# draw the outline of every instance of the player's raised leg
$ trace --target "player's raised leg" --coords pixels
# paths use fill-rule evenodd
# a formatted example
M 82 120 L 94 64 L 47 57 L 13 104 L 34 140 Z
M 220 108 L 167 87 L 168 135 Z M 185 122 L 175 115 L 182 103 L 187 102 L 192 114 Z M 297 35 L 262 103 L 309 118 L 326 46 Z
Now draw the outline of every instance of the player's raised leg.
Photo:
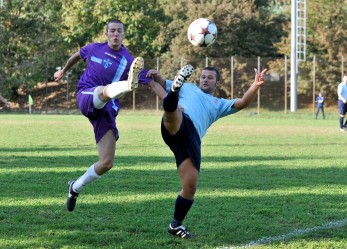
M 180 69 L 175 77 L 173 82 L 172 85 L 171 90 L 174 92 L 178 91 L 182 86 L 185 81 L 190 77 L 193 72 L 194 69 L 192 65 L 186 65 Z
M 163 123 L 167 131 L 172 135 L 176 134 L 182 122 L 182 111 L 178 107 L 178 99 L 179 101 L 178 94 L 180 89 L 185 81 L 189 78 L 192 73 L 194 69 L 191 65 L 186 65 L 180 69 L 175 77 L 169 92 L 163 100 L 163 107 L 164 111 L 163 118 Z
M 132 63 L 129 73 L 127 81 L 122 81 L 114 82 L 110 84 L 103 88 L 102 95 L 108 98 L 113 99 L 119 98 L 127 92 L 132 91 L 138 87 L 138 83 L 140 74 L 143 69 L 144 63 L 144 61 L 142 57 L 137 57 Z
M 137 88 L 138 88 L 138 83 L 140 74 L 143 69 L 144 65 L 144 59 L 141 57 L 137 57 L 133 62 L 130 69 L 128 79 L 128 89 L 131 91 Z

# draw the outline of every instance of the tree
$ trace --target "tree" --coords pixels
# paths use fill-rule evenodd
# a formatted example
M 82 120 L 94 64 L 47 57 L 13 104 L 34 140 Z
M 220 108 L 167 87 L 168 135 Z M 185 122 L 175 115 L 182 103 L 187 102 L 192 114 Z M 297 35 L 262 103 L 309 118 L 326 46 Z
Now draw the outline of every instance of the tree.
M 231 56 L 250 57 L 264 56 L 275 57 L 282 56 L 274 45 L 275 43 L 280 41 L 281 36 L 285 34 L 282 30 L 287 20 L 285 16 L 281 15 L 274 11 L 268 1 L 224 0 L 203 1 L 201 0 L 177 0 L 173 2 L 169 0 L 160 0 L 159 2 L 162 6 L 166 15 L 170 16 L 170 21 L 165 29 L 161 29 L 161 33 L 154 42 L 163 44 L 162 48 L 169 48 L 165 51 L 162 51 L 168 59 L 166 63 L 162 65 L 161 71 L 169 75 L 173 64 L 179 67 L 180 63 L 179 58 L 183 58 L 191 63 L 199 59 L 207 57 L 212 58 L 230 58 Z M 190 44 L 187 38 L 187 30 L 191 22 L 196 19 L 202 17 L 208 18 L 217 24 L 218 32 L 218 36 L 216 41 L 211 47 L 205 48 L 195 47 Z M 229 88 L 223 86 L 218 94 L 220 96 L 230 96 Z M 229 71 L 225 70 L 221 72 L 223 78 L 228 78 Z M 196 65 L 200 68 L 204 65 Z M 215 65 L 218 67 L 222 65 Z M 241 75 L 240 78 L 245 77 Z
M 58 19 L 60 7 L 59 1 L 42 1 L 28 0 L 26 1 L 14 0 L 5 2 L 3 8 L 0 9 L 0 28 L 2 32 L 0 48 L 1 63 L 0 70 L 0 91 L 8 98 L 15 99 L 18 94 L 17 88 L 22 85 L 29 87 L 41 81 L 47 80 L 47 68 L 50 64 L 50 60 L 48 54 L 53 43 L 59 41 L 56 35 L 56 20 Z
M 152 42 L 159 32 L 162 23 L 165 18 L 156 0 L 134 0 L 130 1 L 114 0 L 95 1 L 93 0 L 66 0 L 63 4 L 63 36 L 66 42 L 71 46 L 75 48 L 79 48 L 93 41 L 105 42 L 105 26 L 108 20 L 113 19 L 119 19 L 125 24 L 126 30 L 126 37 L 125 44 L 132 53 L 139 56 L 148 56 L 152 57 L 158 54 L 158 47 Z

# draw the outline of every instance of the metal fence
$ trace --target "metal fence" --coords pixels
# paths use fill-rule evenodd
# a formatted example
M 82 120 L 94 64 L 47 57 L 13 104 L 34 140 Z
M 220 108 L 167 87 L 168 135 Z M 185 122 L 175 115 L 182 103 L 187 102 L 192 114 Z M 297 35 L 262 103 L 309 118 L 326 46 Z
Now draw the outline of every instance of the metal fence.
M 255 108 L 258 113 L 263 110 L 287 112 L 290 108 L 290 62 L 286 57 L 282 58 L 247 58 L 234 56 L 227 58 L 197 58 L 193 60 L 187 61 L 183 58 L 169 59 L 163 58 L 145 59 L 145 69 L 156 68 L 165 79 L 173 79 L 180 67 L 188 63 L 194 65 L 195 71 L 189 80 L 194 83 L 198 83 L 201 70 L 207 66 L 212 66 L 217 68 L 221 74 L 221 84 L 214 96 L 225 98 L 233 98 L 242 97 L 244 93 L 252 83 L 254 78 L 254 68 L 261 70 L 265 68 L 269 69 L 266 81 L 262 88 L 260 88 L 257 96 L 250 107 Z M 333 63 L 314 58 L 301 63 L 299 66 L 297 81 L 297 93 L 298 109 L 305 108 L 314 108 L 315 104 L 315 98 L 321 91 L 326 97 L 328 105 L 336 105 L 337 99 L 336 89 L 344 74 L 344 57 L 334 63 L 333 68 L 329 74 L 321 73 L 327 66 L 331 67 Z M 80 74 L 77 70 L 72 70 L 61 83 L 47 82 L 40 84 L 36 87 L 23 95 L 22 99 L 19 99 L 18 108 L 11 108 L 14 110 L 26 110 L 28 106 L 27 99 L 29 93 L 34 99 L 33 111 L 38 113 L 51 112 L 78 111 L 75 95 L 76 87 Z M 135 110 L 158 110 L 162 109 L 161 102 L 149 88 L 150 87 L 140 85 L 138 89 L 132 93 L 125 94 L 120 100 L 122 109 Z

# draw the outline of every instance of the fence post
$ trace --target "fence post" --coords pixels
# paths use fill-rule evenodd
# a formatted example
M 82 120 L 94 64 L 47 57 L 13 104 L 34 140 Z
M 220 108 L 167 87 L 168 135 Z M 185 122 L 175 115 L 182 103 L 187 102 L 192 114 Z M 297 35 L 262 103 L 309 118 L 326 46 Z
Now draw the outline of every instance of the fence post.
M 260 113 L 260 87 L 258 88 L 257 99 L 257 112 L 259 116 Z M 260 58 L 258 55 L 258 72 L 261 72 L 260 65 Z
M 315 78 L 316 72 L 315 73 L 316 65 L 316 56 L 313 56 L 313 71 L 312 69 L 313 73 L 313 98 L 312 96 L 313 100 L 313 106 L 312 110 L 314 114 L 315 112 L 315 100 L 316 84 Z
M 230 88 L 231 86 L 230 93 L 231 94 L 230 98 L 233 99 L 234 93 L 234 58 L 232 55 L 231 60 L 231 67 L 230 65 L 231 69 L 231 84 Z
M 285 114 L 287 114 L 287 101 L 288 97 L 287 84 L 288 79 L 287 78 L 287 54 L 285 57 L 285 68 L 284 72 L 285 71 L 284 90 L 285 90 L 284 92 L 284 96 L 285 104 L 284 102 L 285 108 L 284 108 L 285 110 Z
M 342 54 L 341 59 L 341 82 L 343 80 L 344 72 L 344 57 Z
M 156 96 L 156 107 L 157 113 L 159 110 L 159 98 L 160 97 Z M 160 60 L 158 56 L 157 58 L 157 70 L 159 73 L 160 65 Z

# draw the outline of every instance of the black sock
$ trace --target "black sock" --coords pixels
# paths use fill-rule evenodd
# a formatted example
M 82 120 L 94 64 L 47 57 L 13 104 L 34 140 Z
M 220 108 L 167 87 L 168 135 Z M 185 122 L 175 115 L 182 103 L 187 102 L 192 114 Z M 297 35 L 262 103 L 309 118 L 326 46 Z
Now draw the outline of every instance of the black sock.
M 193 200 L 189 200 L 184 198 L 179 195 L 178 194 L 175 205 L 174 218 L 171 223 L 172 226 L 175 227 L 182 225 L 182 223 L 186 215 L 190 209 L 193 203 Z
M 167 95 L 163 100 L 163 107 L 164 111 L 170 112 L 174 112 L 177 108 L 178 104 L 178 91 L 174 92 L 170 90 L 170 91 Z
M 343 119 L 345 118 L 341 117 L 340 118 L 340 128 L 343 128 Z

